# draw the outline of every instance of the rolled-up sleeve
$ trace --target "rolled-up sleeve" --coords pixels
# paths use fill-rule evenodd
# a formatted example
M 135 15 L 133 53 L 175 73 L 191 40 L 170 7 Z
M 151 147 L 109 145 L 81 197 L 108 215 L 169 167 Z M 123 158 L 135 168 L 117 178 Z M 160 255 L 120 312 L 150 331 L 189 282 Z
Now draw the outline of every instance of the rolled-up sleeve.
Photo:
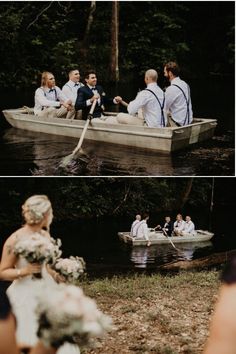
M 148 99 L 148 98 L 147 94 L 143 91 L 141 91 L 134 100 L 130 102 L 127 108 L 129 114 L 134 115 L 138 112 L 139 109 L 145 105 Z

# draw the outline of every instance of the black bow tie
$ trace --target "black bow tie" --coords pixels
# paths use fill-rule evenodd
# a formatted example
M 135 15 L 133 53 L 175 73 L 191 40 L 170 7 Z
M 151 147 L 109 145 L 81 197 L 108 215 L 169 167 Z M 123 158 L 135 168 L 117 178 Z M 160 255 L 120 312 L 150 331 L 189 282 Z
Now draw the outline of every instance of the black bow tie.
M 77 83 L 73 85 L 75 86 L 73 87 L 79 86 L 79 84 Z
M 50 89 L 49 92 L 50 94 L 50 92 L 54 92 L 56 90 L 54 89 Z
M 96 88 L 94 87 L 92 87 L 91 90 L 96 90 Z

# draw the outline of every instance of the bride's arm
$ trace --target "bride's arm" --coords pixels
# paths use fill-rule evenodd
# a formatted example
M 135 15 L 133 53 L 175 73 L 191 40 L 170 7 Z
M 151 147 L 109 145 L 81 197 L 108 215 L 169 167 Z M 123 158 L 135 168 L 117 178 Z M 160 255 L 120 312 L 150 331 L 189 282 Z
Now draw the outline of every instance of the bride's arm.
M 59 283 L 61 282 L 65 282 L 65 278 L 62 276 L 56 271 L 51 268 L 49 264 L 46 265 L 47 271 L 51 276 L 52 276 L 55 281 Z
M 12 234 L 7 240 L 4 245 L 2 255 L 0 266 L 0 279 L 3 280 L 12 281 L 31 274 L 40 272 L 41 266 L 37 264 L 29 264 L 25 267 L 21 269 L 16 269 L 15 267 L 18 259 L 14 253 L 13 251 L 14 243 L 15 245 L 16 235 Z

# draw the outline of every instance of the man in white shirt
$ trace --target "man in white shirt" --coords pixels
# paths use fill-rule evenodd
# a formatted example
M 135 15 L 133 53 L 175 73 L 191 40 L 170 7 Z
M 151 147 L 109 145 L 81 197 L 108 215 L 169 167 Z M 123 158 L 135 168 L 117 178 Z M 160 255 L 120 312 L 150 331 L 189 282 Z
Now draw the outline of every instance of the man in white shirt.
M 83 83 L 80 82 L 80 74 L 79 70 L 75 69 L 76 70 L 71 70 L 69 73 L 69 81 L 63 86 L 62 91 L 65 96 L 72 101 L 72 105 L 73 107 L 75 106 L 75 102 L 77 98 L 77 92 L 79 88 L 84 86 Z M 82 119 L 82 110 L 79 110 L 75 116 L 76 119 Z
M 190 234 L 194 235 L 195 233 L 195 226 L 193 222 L 192 221 L 190 216 L 186 216 L 185 221 L 184 227 L 181 233 L 182 236 L 184 236 L 188 234 Z
M 34 115 L 41 117 L 46 117 L 71 118 L 74 113 L 72 109 L 72 101 L 64 95 L 59 87 L 55 85 L 55 80 L 54 75 L 50 72 L 43 72 L 41 79 L 41 86 L 35 92 L 35 98 Z
M 192 104 L 191 102 L 190 89 L 187 83 L 179 78 L 179 74 L 180 70 L 178 64 L 174 62 L 170 62 L 164 65 L 164 76 L 169 80 L 171 85 L 167 88 L 165 93 L 166 105 L 166 112 L 170 115 L 169 124 L 172 126 L 183 126 L 191 123 L 193 119 Z
M 122 113 L 118 114 L 117 119 L 118 122 L 124 124 L 141 125 L 145 122 L 147 126 L 152 127 L 165 127 L 167 122 L 165 110 L 165 98 L 164 93 L 157 83 L 158 75 L 156 70 L 150 69 L 146 71 L 144 80 L 147 86 L 145 89 L 138 93 L 137 97 L 132 101 L 129 104 L 127 108 L 129 115 Z M 135 115 L 142 108 L 143 118 L 141 119 Z
M 131 226 L 130 235 L 132 237 L 136 237 L 136 233 L 137 227 L 141 220 L 141 215 L 137 214 L 136 217 L 136 218 L 132 224 Z
M 149 239 L 149 232 L 147 224 L 148 218 L 149 220 L 149 215 L 145 213 L 143 216 L 142 221 L 139 222 L 136 229 L 136 239 L 144 239 L 148 242 L 147 243 L 148 248 L 151 244 L 150 240 Z
M 180 236 L 183 230 L 185 225 L 185 221 L 183 219 L 181 214 L 177 214 L 175 223 L 174 224 L 174 235 L 176 236 Z

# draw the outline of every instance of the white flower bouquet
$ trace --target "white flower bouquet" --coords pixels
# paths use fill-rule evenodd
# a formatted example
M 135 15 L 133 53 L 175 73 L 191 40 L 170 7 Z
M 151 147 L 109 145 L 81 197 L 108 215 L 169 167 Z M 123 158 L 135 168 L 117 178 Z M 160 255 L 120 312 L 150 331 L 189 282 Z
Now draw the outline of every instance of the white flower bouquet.
M 83 258 L 70 256 L 69 258 L 61 258 L 57 259 L 53 267 L 58 273 L 64 277 L 66 282 L 68 283 L 75 284 L 77 283 L 79 278 L 84 274 L 85 268 L 85 262 Z
M 52 346 L 58 349 L 63 343 L 67 342 L 76 344 L 81 347 L 87 347 L 91 345 L 95 338 L 104 335 L 107 331 L 111 329 L 111 318 L 102 313 L 98 308 L 94 300 L 84 295 L 83 291 L 80 288 L 73 285 L 60 284 L 49 288 L 43 289 L 41 295 L 39 293 L 37 310 L 36 310 L 38 317 L 38 336 L 46 346 Z
M 22 237 L 22 236 L 17 239 L 13 248 L 13 252 L 18 256 L 25 258 L 29 263 L 41 263 L 39 264 L 46 263 L 53 264 L 56 260 L 62 253 L 60 249 L 61 243 L 60 239 L 55 240 L 52 238 L 48 238 L 38 233 L 31 234 L 33 235 Z

